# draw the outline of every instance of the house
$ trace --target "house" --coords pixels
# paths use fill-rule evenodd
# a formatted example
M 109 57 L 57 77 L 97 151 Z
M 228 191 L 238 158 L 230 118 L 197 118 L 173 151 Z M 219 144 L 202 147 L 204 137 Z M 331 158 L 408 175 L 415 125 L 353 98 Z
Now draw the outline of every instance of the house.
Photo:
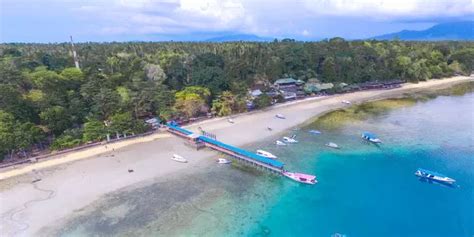
M 309 79 L 307 83 L 306 83 L 304 87 L 304 91 L 307 93 L 315 93 L 323 91 L 326 91 L 333 88 L 335 84 L 331 83 L 322 83 L 318 80 L 314 78 L 313 79 Z
M 155 117 L 153 118 L 152 118 L 145 120 L 145 123 L 149 124 L 153 129 L 159 128 L 160 126 L 161 120 L 159 118 Z
M 275 81 L 274 84 L 275 88 L 280 89 L 280 90 L 283 89 L 288 88 L 297 87 L 297 80 L 296 80 L 292 78 L 283 78 Z
M 255 98 L 263 94 L 261 90 L 259 89 L 258 89 L 251 91 L 250 94 L 253 98 Z

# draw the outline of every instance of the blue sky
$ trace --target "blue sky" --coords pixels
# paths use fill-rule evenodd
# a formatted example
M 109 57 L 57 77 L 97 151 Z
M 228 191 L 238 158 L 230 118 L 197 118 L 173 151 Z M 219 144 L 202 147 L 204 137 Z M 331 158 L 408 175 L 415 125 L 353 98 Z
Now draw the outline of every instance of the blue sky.
M 259 36 L 277 38 L 292 38 L 302 40 L 314 40 L 338 36 L 350 39 L 363 38 L 398 31 L 403 29 L 418 30 L 427 28 L 437 23 L 444 22 L 474 19 L 474 5 L 472 0 L 300 0 L 0 0 L 0 42 L 62 42 L 68 40 L 69 35 L 73 35 L 76 41 L 126 41 L 201 40 L 217 36 L 232 34 L 254 34 Z

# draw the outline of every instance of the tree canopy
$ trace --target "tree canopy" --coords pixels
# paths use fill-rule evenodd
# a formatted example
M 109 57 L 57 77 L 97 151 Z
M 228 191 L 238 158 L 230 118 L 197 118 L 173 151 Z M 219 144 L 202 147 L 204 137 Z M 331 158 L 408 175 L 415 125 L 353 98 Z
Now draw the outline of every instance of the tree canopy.
M 405 80 L 414 82 L 460 74 L 470 74 L 474 69 L 474 42 L 412 42 L 390 41 L 347 41 L 341 38 L 336 38 L 317 42 L 300 42 L 293 40 L 266 42 L 196 43 L 188 42 L 175 42 L 83 43 L 75 44 L 81 68 L 75 68 L 70 45 L 66 43 L 54 44 L 0 44 L 0 154 L 10 154 L 52 141 L 53 148 L 60 149 L 85 142 L 103 140 L 107 134 L 139 133 L 145 130 L 144 119 L 157 116 L 163 119 L 186 118 L 204 115 L 211 111 L 220 117 L 245 111 L 248 91 L 257 85 L 269 84 L 280 78 L 290 77 L 304 81 L 315 78 L 323 83 L 350 84 L 374 81 Z M 265 95 L 254 101 L 255 107 L 262 108 L 271 104 L 272 98 Z

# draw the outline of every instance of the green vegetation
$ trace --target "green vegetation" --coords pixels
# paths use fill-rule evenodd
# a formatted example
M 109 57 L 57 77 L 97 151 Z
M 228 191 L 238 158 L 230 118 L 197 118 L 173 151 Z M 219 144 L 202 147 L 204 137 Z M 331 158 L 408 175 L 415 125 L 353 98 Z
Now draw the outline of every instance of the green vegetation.
M 157 43 L 85 43 L 76 45 L 81 69 L 74 68 L 70 44 L 0 44 L 0 157 L 22 153 L 25 157 L 35 147 L 42 148 L 49 145 L 55 150 L 83 143 L 102 140 L 109 134 L 112 138 L 117 133 L 139 133 L 148 129 L 142 120 L 155 116 L 164 120 L 176 118 L 186 119 L 211 112 L 220 117 L 245 111 L 249 89 L 256 85 L 269 85 L 279 78 L 290 77 L 304 81 L 317 78 L 321 83 L 350 84 L 372 81 L 384 81 L 400 79 L 414 82 L 459 74 L 470 74 L 474 64 L 474 42 L 411 42 L 389 41 L 346 41 L 340 37 L 319 42 L 298 42 L 288 39 L 267 43 L 240 42 L 230 43 L 187 43 L 179 42 Z M 264 94 L 254 101 L 255 107 L 263 108 L 271 104 L 272 98 Z

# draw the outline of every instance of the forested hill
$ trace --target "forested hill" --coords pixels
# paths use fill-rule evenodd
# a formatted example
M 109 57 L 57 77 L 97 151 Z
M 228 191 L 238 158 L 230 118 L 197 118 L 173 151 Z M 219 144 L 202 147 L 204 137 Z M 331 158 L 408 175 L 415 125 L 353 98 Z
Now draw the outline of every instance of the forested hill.
M 470 73 L 474 64 L 474 44 L 470 42 L 408 42 L 346 41 L 340 38 L 321 42 L 296 42 L 292 40 L 256 43 L 243 42 L 235 43 L 84 43 L 76 45 L 81 69 L 75 69 L 70 44 L 0 44 L 0 156 L 22 153 L 27 155 L 31 149 L 51 145 L 51 149 L 60 149 L 91 141 L 103 140 L 107 134 L 139 133 L 147 130 L 142 120 L 155 116 L 165 119 L 193 117 L 211 112 L 219 116 L 245 111 L 249 88 L 257 85 L 264 90 L 276 79 L 290 77 L 305 81 L 316 78 L 323 82 L 344 83 L 350 84 L 371 81 L 379 81 L 399 79 L 413 81 Z M 255 102 L 257 108 L 269 105 L 268 96 L 262 95 Z
M 465 21 L 463 22 L 456 22 L 444 23 L 438 24 L 425 30 L 417 31 L 404 30 L 399 32 L 373 37 L 374 39 L 379 40 L 391 40 L 395 39 L 404 40 L 422 40 L 426 41 L 447 40 L 474 40 L 474 21 Z

